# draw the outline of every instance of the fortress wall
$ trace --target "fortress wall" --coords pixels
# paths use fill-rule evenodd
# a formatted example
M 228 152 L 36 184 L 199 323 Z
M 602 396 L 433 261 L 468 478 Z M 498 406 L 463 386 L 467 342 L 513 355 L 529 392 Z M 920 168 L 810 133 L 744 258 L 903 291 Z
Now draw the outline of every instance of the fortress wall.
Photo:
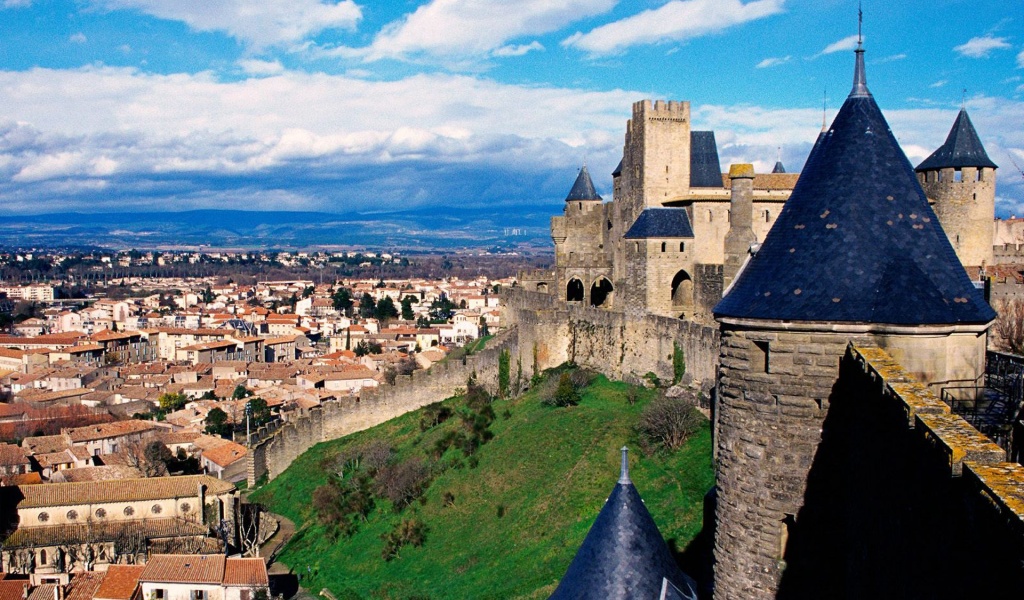
M 369 428 L 411 411 L 452 396 L 457 388 L 464 388 L 471 374 L 475 373 L 479 382 L 490 390 L 496 390 L 499 356 L 502 349 L 508 349 L 513 356 L 518 355 L 516 331 L 504 331 L 490 341 L 485 349 L 467 357 L 465 361 L 455 360 L 437 364 L 425 371 L 417 371 L 411 376 L 400 376 L 394 386 L 385 385 L 363 390 L 358 399 L 346 399 L 326 403 L 287 423 L 253 446 L 249 459 L 248 482 L 252 487 L 263 474 L 272 479 L 285 470 L 296 458 L 315 444 Z M 511 376 L 515 376 L 515 365 L 513 360 Z
M 535 347 L 539 370 L 556 366 L 568 360 L 600 371 L 609 377 L 630 381 L 640 380 L 649 371 L 663 380 L 671 380 L 673 376 L 672 359 L 675 344 L 684 351 L 687 372 L 696 380 L 713 381 L 717 370 L 719 335 L 717 329 L 674 318 L 651 315 L 633 315 L 562 302 L 552 296 L 514 289 L 504 291 L 505 323 L 517 328 L 519 355 L 525 373 L 531 374 Z
M 783 529 L 778 565 L 779 579 L 777 597 L 882 598 L 936 599 L 1008 597 L 1009 591 L 1024 588 L 1024 466 L 1006 462 L 1005 452 L 974 429 L 881 349 L 849 345 L 843 357 L 818 447 L 807 478 L 804 504 Z M 770 485 L 759 493 L 774 496 L 776 487 Z M 776 531 L 762 531 L 762 535 L 779 539 Z

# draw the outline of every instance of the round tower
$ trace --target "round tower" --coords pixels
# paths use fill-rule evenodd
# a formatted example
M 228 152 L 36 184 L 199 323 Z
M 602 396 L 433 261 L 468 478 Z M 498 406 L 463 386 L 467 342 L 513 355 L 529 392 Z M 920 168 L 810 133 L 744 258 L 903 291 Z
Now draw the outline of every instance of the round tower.
M 993 227 L 995 196 L 995 163 L 990 160 L 965 109 L 961 109 L 944 144 L 916 168 L 918 179 L 927 196 L 961 263 L 975 273 L 977 268 L 993 262 Z
M 760 248 L 751 256 L 713 312 L 721 330 L 719 385 L 714 415 L 716 466 L 715 599 L 850 598 L 846 569 L 860 549 L 851 547 L 825 549 L 812 543 L 833 532 L 816 528 L 818 515 L 843 507 L 821 506 L 822 488 L 810 484 L 815 473 L 842 471 L 842 463 L 823 449 L 845 415 L 840 363 L 849 343 L 881 346 L 921 383 L 935 387 L 961 385 L 984 372 L 985 332 L 996 316 L 967 277 L 898 144 L 866 85 L 863 50 L 858 46 L 853 89 L 829 129 L 819 137 L 806 162 L 799 183 Z

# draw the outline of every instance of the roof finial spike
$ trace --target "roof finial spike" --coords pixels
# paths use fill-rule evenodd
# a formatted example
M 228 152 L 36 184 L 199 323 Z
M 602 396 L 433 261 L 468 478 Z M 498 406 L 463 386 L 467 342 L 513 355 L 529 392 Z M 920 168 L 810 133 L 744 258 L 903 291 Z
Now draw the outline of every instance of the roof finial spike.
M 780 145 L 777 149 L 777 162 L 781 162 L 781 147 Z
M 620 484 L 628 485 L 632 483 L 629 476 L 628 455 L 628 448 L 624 445 L 621 449 L 621 467 L 620 476 L 618 482 Z
M 849 98 L 865 98 L 871 96 L 866 84 L 866 78 L 864 64 L 864 54 L 862 32 L 862 28 L 863 14 L 859 3 L 858 12 L 858 44 L 855 52 L 856 56 L 856 60 L 853 89 L 851 91 Z
M 962 89 L 962 99 L 961 110 L 965 110 L 966 108 L 966 99 L 967 89 L 966 87 Z
M 825 87 L 823 91 L 823 111 L 822 128 L 822 132 L 827 131 L 827 87 Z
M 859 0 L 858 5 L 858 48 L 862 47 L 862 27 L 863 19 L 862 2 L 863 1 Z

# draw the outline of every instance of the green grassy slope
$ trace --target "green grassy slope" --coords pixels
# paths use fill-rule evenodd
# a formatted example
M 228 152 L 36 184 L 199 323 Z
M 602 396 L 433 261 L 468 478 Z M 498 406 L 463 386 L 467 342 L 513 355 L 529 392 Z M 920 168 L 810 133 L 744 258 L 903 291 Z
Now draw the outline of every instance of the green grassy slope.
M 331 543 L 318 523 L 312 505 L 313 490 L 325 481 L 334 456 L 374 439 L 386 439 L 402 458 L 416 454 L 426 457 L 444 431 L 460 426 L 457 417 L 426 432 L 419 431 L 420 412 L 410 413 L 369 430 L 317 446 L 302 455 L 285 473 L 253 494 L 253 499 L 294 520 L 300 530 L 281 554 L 281 561 L 302 575 L 301 585 L 315 593 L 325 586 L 341 600 L 352 598 L 510 599 L 545 598 L 553 591 L 618 478 L 620 446 L 637 447 L 633 426 L 653 392 L 642 391 L 635 406 L 627 402 L 628 385 L 598 377 L 585 391 L 579 406 L 564 408 L 543 407 L 538 396 L 544 385 L 515 399 L 494 401 L 497 418 L 490 427 L 496 436 L 476 453 L 479 465 L 448 469 L 434 479 L 424 496 L 425 503 L 416 502 L 398 515 L 382 500 L 353 536 Z M 707 426 L 676 453 L 647 457 L 631 452 L 631 476 L 665 538 L 683 550 L 701 529 L 703 496 L 713 483 L 710 436 Z M 427 542 L 420 548 L 403 547 L 399 558 L 387 563 L 381 557 L 382 535 L 410 514 L 428 525 Z M 457 450 L 449 450 L 441 460 L 468 463 Z M 454 505 L 444 506 L 444 493 L 454 494 Z M 451 406 L 461 405 L 461 399 L 450 399 Z

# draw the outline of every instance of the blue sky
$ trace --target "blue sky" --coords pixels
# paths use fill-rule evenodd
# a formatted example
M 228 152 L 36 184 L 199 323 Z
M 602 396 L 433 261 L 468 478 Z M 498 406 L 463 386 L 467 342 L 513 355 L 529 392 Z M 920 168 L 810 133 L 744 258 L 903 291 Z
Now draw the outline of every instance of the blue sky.
M 558 203 L 585 159 L 600 191 L 610 198 L 610 173 L 621 156 L 624 129 L 632 102 L 645 98 L 690 100 L 694 128 L 715 130 L 723 163 L 750 162 L 768 171 L 779 153 L 790 171 L 800 168 L 821 124 L 824 94 L 830 119 L 850 89 L 857 24 L 857 2 L 846 0 L 367 0 L 0 0 L 0 203 L 8 214 L 65 211 L 183 210 L 201 208 L 266 210 L 385 211 L 414 207 L 507 206 Z M 1024 7 L 1019 0 L 909 0 L 894 2 L 864 1 L 864 30 L 869 86 L 913 164 L 940 145 L 964 101 L 998 171 L 998 214 L 1024 214 L 1024 164 Z

